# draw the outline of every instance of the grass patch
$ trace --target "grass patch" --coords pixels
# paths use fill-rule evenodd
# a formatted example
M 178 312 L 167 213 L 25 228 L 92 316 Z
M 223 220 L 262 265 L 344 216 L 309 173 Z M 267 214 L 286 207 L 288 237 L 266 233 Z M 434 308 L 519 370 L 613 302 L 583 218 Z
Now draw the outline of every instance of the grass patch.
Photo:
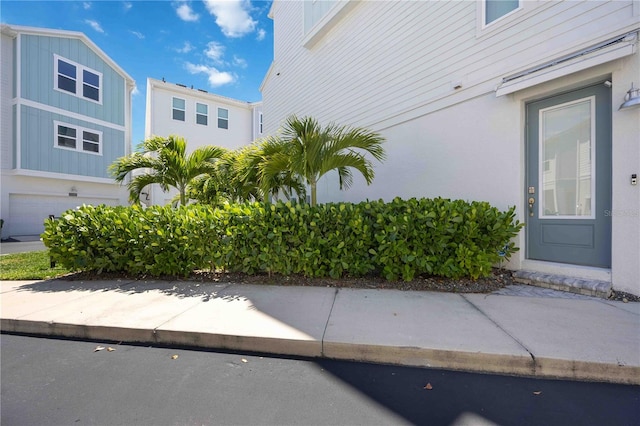
M 50 260 L 48 250 L 42 251 L 11 254 L 0 256 L 0 280 L 41 280 L 54 278 L 69 273 L 69 270 L 60 266 L 53 268 L 50 267 Z

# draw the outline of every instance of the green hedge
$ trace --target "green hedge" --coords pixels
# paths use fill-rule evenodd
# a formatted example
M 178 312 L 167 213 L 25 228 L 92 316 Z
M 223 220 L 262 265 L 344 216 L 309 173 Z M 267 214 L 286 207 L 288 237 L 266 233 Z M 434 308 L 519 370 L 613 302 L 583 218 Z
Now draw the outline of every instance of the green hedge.
M 305 204 L 277 203 L 251 203 L 225 206 L 219 209 L 204 205 L 191 205 L 173 209 L 169 207 L 131 207 L 85 206 L 65 212 L 60 219 L 46 222 L 43 238 L 53 260 L 70 269 L 135 274 L 185 276 L 197 269 L 221 269 L 248 273 L 271 272 L 285 275 L 300 274 L 310 277 L 334 277 L 379 274 L 390 280 L 399 279 L 410 280 L 421 273 L 455 278 L 469 276 L 475 278 L 488 275 L 493 265 L 517 250 L 512 241 L 522 226 L 515 218 L 515 207 L 503 212 L 485 202 L 470 202 L 437 198 L 350 203 L 326 204 L 314 207 Z

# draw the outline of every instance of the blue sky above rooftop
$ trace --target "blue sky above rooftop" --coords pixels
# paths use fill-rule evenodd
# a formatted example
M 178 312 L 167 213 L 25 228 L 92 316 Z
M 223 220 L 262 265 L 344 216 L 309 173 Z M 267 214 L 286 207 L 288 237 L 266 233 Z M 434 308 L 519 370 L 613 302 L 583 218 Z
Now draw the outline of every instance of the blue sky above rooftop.
M 144 122 L 147 78 L 163 79 L 244 101 L 254 102 L 261 100 L 259 88 L 273 58 L 273 22 L 267 17 L 272 1 L 227 0 L 223 1 L 46 1 L 4 1 L 0 2 L 0 20 L 6 24 L 83 32 L 136 81 L 137 88 L 133 97 L 133 146 L 137 145 L 144 137 Z

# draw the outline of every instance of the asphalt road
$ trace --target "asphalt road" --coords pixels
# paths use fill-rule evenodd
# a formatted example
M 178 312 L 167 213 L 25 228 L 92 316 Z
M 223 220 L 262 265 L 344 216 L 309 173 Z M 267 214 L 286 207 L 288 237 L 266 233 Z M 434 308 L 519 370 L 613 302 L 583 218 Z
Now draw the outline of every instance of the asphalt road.
M 14 241 L 10 242 L 0 242 L 0 254 L 8 254 L 28 252 L 39 251 L 47 250 L 42 241 Z
M 640 417 L 640 387 L 594 383 L 568 382 L 473 374 L 448 371 L 320 360 L 286 359 L 263 356 L 169 348 L 155 348 L 104 343 L 48 339 L 3 334 L 0 339 L 1 357 L 1 425 L 210 425 L 290 424 L 309 425 L 371 425 L 410 424 L 443 425 L 491 424 L 512 425 L 637 425 Z M 98 345 L 106 349 L 93 352 Z

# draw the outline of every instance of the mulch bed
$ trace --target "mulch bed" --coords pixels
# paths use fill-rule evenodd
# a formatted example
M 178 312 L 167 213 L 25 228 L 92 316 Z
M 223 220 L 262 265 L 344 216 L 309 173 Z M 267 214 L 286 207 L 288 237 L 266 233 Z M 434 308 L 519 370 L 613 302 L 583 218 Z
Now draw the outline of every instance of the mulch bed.
M 129 276 L 122 274 L 109 273 L 97 274 L 90 272 L 81 272 L 69 274 L 61 278 L 68 280 L 87 280 L 128 279 L 136 280 L 145 279 L 176 280 L 219 283 L 251 284 L 289 286 L 307 286 L 341 288 L 378 289 L 391 289 L 407 291 L 431 291 L 455 293 L 490 293 L 509 285 L 518 284 L 513 281 L 512 271 L 495 268 L 490 276 L 477 279 L 465 278 L 455 279 L 433 276 L 420 276 L 409 282 L 401 281 L 390 281 L 378 276 L 333 278 L 308 278 L 300 275 L 284 276 L 277 274 L 260 274 L 250 275 L 242 273 L 223 272 L 196 271 L 188 277 L 177 278 L 170 276 L 165 277 Z M 617 301 L 640 302 L 640 297 L 624 292 L 614 291 L 608 299 Z

